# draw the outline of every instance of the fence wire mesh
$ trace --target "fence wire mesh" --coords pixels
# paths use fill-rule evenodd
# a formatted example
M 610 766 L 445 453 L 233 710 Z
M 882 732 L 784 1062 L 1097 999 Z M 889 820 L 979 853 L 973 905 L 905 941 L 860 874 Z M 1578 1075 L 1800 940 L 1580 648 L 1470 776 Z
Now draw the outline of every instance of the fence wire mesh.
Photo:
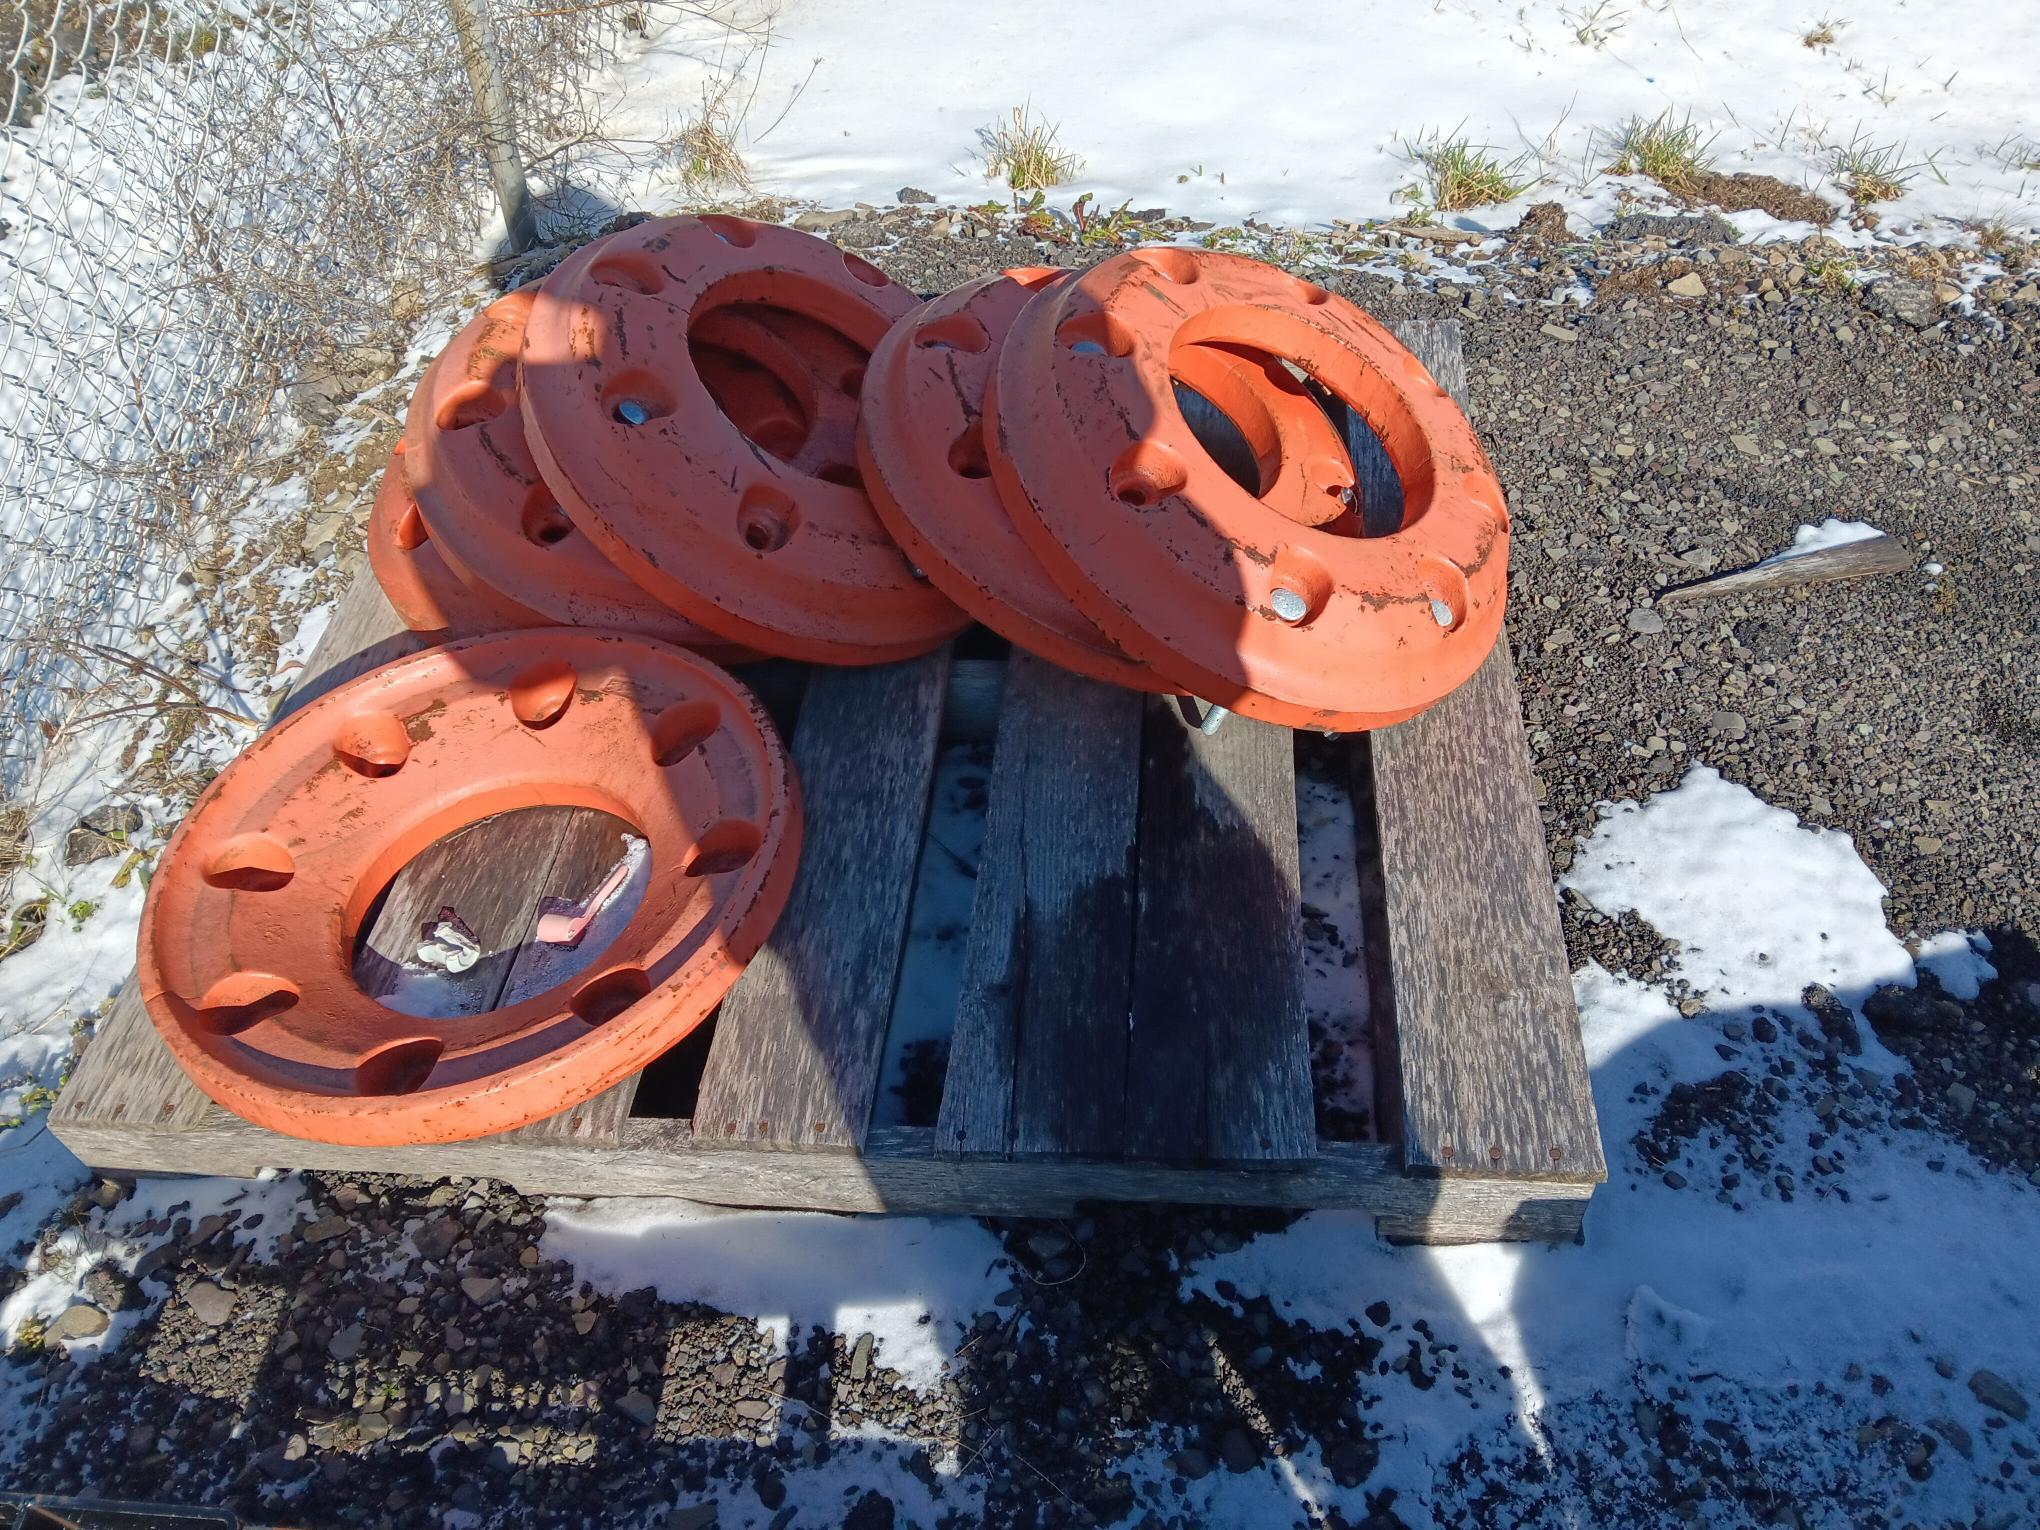
M 427 304 L 469 276 L 491 211 L 484 137 L 444 0 L 303 0 L 223 6 L 191 0 L 0 0 L 0 656 L 0 797 L 18 790 L 52 731 L 97 682 L 89 645 L 118 645 L 210 535 L 231 522 L 263 480 L 250 469 L 303 426 L 303 390 L 387 374 Z M 598 79 L 637 40 L 675 21 L 714 19 L 717 3 L 592 3 L 532 10 L 498 0 L 493 28 L 499 65 L 517 97 L 519 145 L 541 187 L 570 209 L 573 164 L 607 150 Z

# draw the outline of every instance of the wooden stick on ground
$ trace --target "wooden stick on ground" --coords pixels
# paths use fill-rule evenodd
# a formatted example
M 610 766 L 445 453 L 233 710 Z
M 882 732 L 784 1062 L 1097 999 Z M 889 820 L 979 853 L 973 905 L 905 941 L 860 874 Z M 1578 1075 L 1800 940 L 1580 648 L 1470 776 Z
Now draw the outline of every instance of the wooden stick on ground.
M 1665 590 L 1655 600 L 1660 607 L 1716 596 L 1840 581 L 1905 571 L 1913 567 L 1911 553 L 1895 539 L 1882 534 L 1804 553 L 1780 555 L 1751 567 Z

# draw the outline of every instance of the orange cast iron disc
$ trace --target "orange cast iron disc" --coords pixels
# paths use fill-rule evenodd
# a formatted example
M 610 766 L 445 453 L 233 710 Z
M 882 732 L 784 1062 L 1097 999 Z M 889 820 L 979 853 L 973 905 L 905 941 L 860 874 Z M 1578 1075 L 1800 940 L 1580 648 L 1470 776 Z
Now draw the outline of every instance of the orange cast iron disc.
M 805 474 L 754 443 L 718 408 L 689 355 L 690 333 L 720 307 L 760 304 L 821 323 L 867 354 L 915 300 L 863 259 L 804 233 L 736 218 L 709 216 L 649 221 L 575 253 L 542 284 L 528 324 L 521 367 L 523 412 L 534 457 L 574 522 L 639 584 L 691 618 L 759 651 L 822 663 L 877 663 L 925 652 L 960 630 L 968 618 L 908 564 L 874 513 L 849 457 Z
M 801 839 L 796 784 L 783 750 L 757 701 L 719 668 L 677 648 L 626 635 L 550 627 L 457 643 L 397 661 L 318 698 L 261 737 L 208 788 L 167 847 L 145 902 L 137 961 L 143 1001 L 178 1063 L 213 1100 L 259 1125 L 299 1137 L 358 1146 L 460 1140 L 507 1130 L 569 1108 L 644 1067 L 705 1019 L 761 945 L 786 902 Z M 426 1020 L 392 1011 L 366 995 L 352 976 L 355 942 L 381 890 L 410 859 L 451 832 L 495 814 L 535 806 L 589 807 L 621 817 L 648 842 L 652 868 L 643 900 L 617 939 L 584 971 L 549 992 L 483 1014 Z
M 542 478 L 527 446 L 517 399 L 517 362 L 535 290 L 527 287 L 495 301 L 465 327 L 428 369 L 410 405 L 404 434 L 406 479 L 443 560 L 463 582 L 525 610 L 527 626 L 567 624 L 634 632 L 693 648 L 725 663 L 746 656 L 714 633 L 673 612 L 640 588 L 579 534 Z
M 1384 726 L 1433 703 L 1471 675 L 1495 643 L 1505 606 L 1508 520 L 1500 487 L 1465 417 L 1414 357 L 1360 309 L 1280 270 L 1237 256 L 1160 247 L 1117 255 L 1027 304 L 1009 332 L 987 414 L 989 467 L 1017 527 L 1060 586 L 1120 647 L 1190 693 L 1265 722 L 1342 731 Z M 1304 460 L 1264 497 L 1243 490 L 1201 450 L 1172 393 L 1171 374 L 1181 348 L 1216 344 L 1292 361 L 1367 420 L 1400 478 L 1406 507 L 1400 530 L 1375 538 L 1355 536 L 1337 473 L 1350 485 L 1350 467 Z
M 875 506 L 898 541 L 946 594 L 994 631 L 1074 672 L 1139 689 L 1174 690 L 1153 671 L 1123 655 L 1056 584 L 1016 531 L 988 472 L 980 415 L 1006 333 L 1025 302 L 1071 272 L 1029 267 L 979 279 L 925 304 L 896 326 L 873 355 L 860 423 L 860 459 Z M 1270 497 L 1292 493 L 1284 478 L 1308 462 L 1326 485 L 1349 489 L 1353 480 L 1337 430 L 1293 374 L 1272 359 L 1215 345 L 1180 350 L 1173 375 L 1233 423 L 1260 479 L 1256 491 Z M 1326 493 L 1317 500 L 1327 518 L 1352 512 L 1347 501 Z
M 864 387 L 857 439 L 858 462 L 871 500 L 886 528 L 935 585 L 968 614 L 1010 641 L 1078 675 L 1127 687 L 1157 692 L 1171 689 L 1152 671 L 1120 652 L 1059 588 L 1020 538 L 990 480 L 981 431 L 982 405 L 1005 333 L 1024 304 L 1038 291 L 1068 274 L 1053 268 L 1027 268 L 979 278 L 924 304 L 894 326 L 872 354 Z
M 468 637 L 533 625 L 531 614 L 519 605 L 465 584 L 444 561 L 405 482 L 403 443 L 399 442 L 383 475 L 364 536 L 372 572 L 394 611 L 409 630 L 444 638 Z

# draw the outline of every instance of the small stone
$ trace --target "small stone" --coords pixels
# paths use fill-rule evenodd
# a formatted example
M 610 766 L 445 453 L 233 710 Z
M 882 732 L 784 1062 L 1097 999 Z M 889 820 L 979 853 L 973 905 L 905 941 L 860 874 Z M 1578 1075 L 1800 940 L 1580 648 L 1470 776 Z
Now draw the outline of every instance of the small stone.
M 102 804 L 83 815 L 66 835 L 63 854 L 66 866 L 77 867 L 118 854 L 127 846 L 130 837 L 140 832 L 144 823 L 140 810 L 128 803 Z
M 903 205 L 920 205 L 933 203 L 936 199 L 932 194 L 912 186 L 904 186 L 897 192 L 897 201 Z
M 110 1313 L 137 1309 L 147 1304 L 147 1299 L 136 1284 L 122 1271 L 112 1265 L 99 1265 L 87 1272 L 80 1281 L 80 1292 L 93 1304 Z
M 110 1325 L 110 1317 L 98 1308 L 82 1303 L 68 1307 L 48 1329 L 49 1337 L 56 1340 L 78 1340 L 95 1338 L 105 1333 Z
M 476 1275 L 463 1278 L 460 1282 L 461 1290 L 471 1301 L 480 1306 L 486 1306 L 496 1301 L 502 1294 L 504 1283 L 501 1277 Z
M 211 1282 L 198 1282 L 185 1293 L 185 1300 L 201 1323 L 214 1327 L 225 1325 L 237 1306 L 237 1294 Z
M 2029 281 L 2012 293 L 2007 301 L 2012 304 L 2027 305 L 2040 305 L 2040 284 Z
M 1686 1187 L 1687 1183 L 1686 1179 L 1674 1170 L 1666 1170 L 1662 1177 L 1664 1183 L 1673 1190 L 1680 1190 Z
M 864 1333 L 857 1338 L 852 1349 L 849 1364 L 850 1376 L 853 1381 L 863 1381 L 868 1374 L 875 1341 L 874 1334 Z
M 1697 272 L 1688 272 L 1665 284 L 1665 291 L 1671 295 L 1684 298 L 1700 298 L 1705 296 L 1707 290 L 1704 280 Z
M 387 1416 L 378 1410 L 360 1413 L 355 1422 L 356 1431 L 364 1442 L 372 1442 L 386 1436 L 391 1432 L 392 1426 Z
M 717 1523 L 718 1507 L 713 1501 L 671 1510 L 663 1522 L 664 1530 L 709 1530 Z
M 1234 1428 L 1227 1430 L 1221 1441 L 1221 1458 L 1227 1470 L 1236 1474 L 1253 1470 L 1260 1463 L 1260 1452 L 1253 1439 L 1244 1429 Z
M 814 210 L 801 214 L 794 220 L 793 227 L 799 230 L 811 232 L 827 232 L 853 220 L 858 216 L 854 210 L 844 209 L 840 210 Z
M 1937 1416 L 1927 1419 L 1927 1425 L 1965 1459 L 1971 1458 L 1973 1450 L 1973 1440 L 1968 1430 L 1956 1421 L 1943 1417 Z
M 301 1228 L 298 1235 L 301 1241 L 314 1244 L 324 1242 L 345 1234 L 353 1223 L 345 1216 L 333 1215 L 313 1222 Z
M 1721 710 L 1713 712 L 1709 719 L 1709 730 L 1718 736 L 1731 740 L 1742 740 L 1747 734 L 1748 728 L 1747 719 L 1744 714 L 1734 711 Z
M 302 1459 L 307 1453 L 309 1447 L 305 1436 L 300 1433 L 292 1433 L 282 1448 L 283 1459 L 292 1462 Z
M 1761 446 L 1756 437 L 1745 434 L 1738 434 L 1730 437 L 1731 444 L 1744 455 L 1756 458 L 1762 454 Z
M 1387 1327 L 1391 1319 L 1391 1308 L 1386 1302 L 1377 1300 L 1364 1308 L 1364 1314 L 1373 1325 L 1380 1328 Z
M 1834 441 L 1825 437 L 1818 437 L 1813 439 L 1812 444 L 1817 453 L 1823 456 L 1833 457 L 1839 455 L 1840 449 Z
M 598 1316 L 594 1311 L 590 1310 L 577 1313 L 573 1315 L 572 1322 L 577 1334 L 583 1336 L 587 1335 L 595 1325 Z
M 1962 288 L 1951 283 L 1941 282 L 1935 284 L 1933 290 L 1936 300 L 1944 306 L 1959 302 L 1964 295 Z
M 1199 1480 L 1209 1474 L 1214 1464 L 1208 1455 L 1203 1451 L 1187 1447 L 1170 1454 L 1165 1463 L 1171 1471 L 1189 1481 Z
M 1951 1111 L 1958 1116 L 1966 1116 L 1974 1109 L 1977 1099 L 1976 1090 L 1968 1085 L 1958 1082 L 1949 1084 L 1945 1092 L 1945 1099 Z
M 1888 277 L 1870 286 L 1866 296 L 1866 306 L 1881 317 L 1905 323 L 1916 328 L 1924 328 L 1936 322 L 1938 306 L 1932 289 L 1921 283 L 1898 277 Z
M 1838 341 L 1843 344 L 1852 343 L 1855 338 L 1855 332 L 1853 328 L 1845 323 L 1836 327 L 1835 334 Z
M 658 1411 L 656 1401 L 642 1390 L 634 1390 L 621 1397 L 616 1404 L 616 1410 L 645 1427 L 650 1427 L 655 1423 Z
M 1552 339 L 1567 342 L 1574 342 L 1581 338 L 1579 331 L 1570 327 L 1548 322 L 1541 326 L 1540 334 Z
M 427 1222 L 412 1233 L 412 1242 L 422 1256 L 430 1260 L 443 1259 L 462 1236 L 462 1228 L 457 1218 L 450 1215 L 443 1215 Z
M 1655 635 L 1663 632 L 1667 626 L 1665 620 L 1659 612 L 1649 607 L 1639 607 L 1630 611 L 1626 618 L 1626 625 L 1631 632 L 1641 635 Z
M 1979 1403 L 2016 1421 L 2023 1422 L 2029 1414 L 2029 1404 L 2023 1394 L 2002 1377 L 1986 1369 L 1979 1369 L 1968 1378 L 1968 1387 Z
M 332 1358 L 341 1362 L 351 1361 L 359 1355 L 365 1340 L 365 1328 L 358 1322 L 344 1327 L 335 1334 L 328 1346 L 328 1351 Z

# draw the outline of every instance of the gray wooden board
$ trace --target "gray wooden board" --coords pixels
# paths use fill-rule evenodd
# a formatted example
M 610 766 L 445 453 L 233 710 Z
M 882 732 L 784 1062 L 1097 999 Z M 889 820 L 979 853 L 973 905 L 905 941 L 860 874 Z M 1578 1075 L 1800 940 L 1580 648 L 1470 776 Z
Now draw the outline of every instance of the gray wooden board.
M 1023 793 L 1014 785 L 1031 765 L 1027 736 L 1037 712 L 1055 705 L 1054 669 L 1016 651 L 1010 660 L 987 794 L 986 820 L 935 1137 L 938 1152 L 950 1155 L 1004 1157 L 1011 1148 L 1013 1077 L 1024 956 L 1022 842 L 1027 829 Z
M 1189 721 L 1174 698 L 1149 698 L 1146 709 L 1139 834 L 1139 912 L 1131 998 L 1125 1114 L 1128 1157 L 1275 1165 L 1308 1162 L 1316 1153 L 1308 1031 L 1301 985 L 1301 924 L 1293 736 L 1289 730 L 1234 717 L 1208 736 Z
M 869 668 L 816 670 L 808 684 L 791 748 L 804 799 L 800 866 L 789 903 L 765 945 L 721 1007 L 695 1110 L 702 1142 L 851 1150 L 862 1145 L 870 1120 L 931 787 L 948 660 L 947 649 L 914 660 Z
M 875 1128 L 862 1155 L 701 1146 L 686 1120 L 630 1120 L 616 1136 L 592 1142 L 537 1137 L 526 1131 L 468 1142 L 392 1148 L 361 1148 L 304 1143 L 269 1132 L 222 1111 L 210 1111 L 200 1122 L 163 1128 L 80 1121 L 65 1139 L 86 1161 L 106 1170 L 251 1176 L 279 1165 L 318 1170 L 501 1180 L 530 1195 L 676 1195 L 714 1204 L 927 1214 L 1066 1215 L 1081 1201 L 1118 1201 L 1359 1209 L 1378 1214 L 1391 1235 L 1438 1242 L 1498 1237 L 1560 1239 L 1575 1236 L 1591 1187 L 1475 1178 L 1424 1181 L 1401 1173 L 1393 1149 L 1381 1144 L 1324 1142 L 1311 1166 L 1290 1173 L 1207 1165 L 1168 1169 L 1114 1159 L 1040 1158 L 1012 1161 L 968 1161 L 938 1155 L 927 1128 Z
M 1002 865 L 980 861 L 979 879 L 1014 878 L 1018 887 L 994 896 L 993 906 L 1017 911 L 1019 945 L 1010 1144 L 1012 1153 L 1114 1155 L 1121 1150 L 1127 1058 L 1126 1033 L 1134 924 L 1135 862 L 1143 698 L 1135 693 L 1073 675 L 1016 652 L 1008 682 L 1009 713 L 1023 688 L 1031 693 L 1012 726 L 1001 724 L 990 791 L 1014 793 L 1018 808 L 1017 861 L 1010 853 Z
M 1370 738 L 1391 950 L 1405 1162 L 1412 1170 L 1588 1180 L 1605 1177 L 1579 1023 L 1522 730 L 1520 703 L 1504 636 L 1474 678 L 1426 712 Z
M 1394 1005 L 1394 1068 L 1405 1166 L 1416 1173 L 1498 1175 L 1591 1182 L 1606 1178 L 1586 1062 L 1522 727 L 1520 702 L 1505 633 L 1474 678 L 1418 717 L 1372 734 L 1368 742 L 1382 855 Z M 1465 372 L 1456 321 L 1397 326 L 1397 333 L 1464 408 Z M 1388 491 L 1363 467 L 1363 493 Z

